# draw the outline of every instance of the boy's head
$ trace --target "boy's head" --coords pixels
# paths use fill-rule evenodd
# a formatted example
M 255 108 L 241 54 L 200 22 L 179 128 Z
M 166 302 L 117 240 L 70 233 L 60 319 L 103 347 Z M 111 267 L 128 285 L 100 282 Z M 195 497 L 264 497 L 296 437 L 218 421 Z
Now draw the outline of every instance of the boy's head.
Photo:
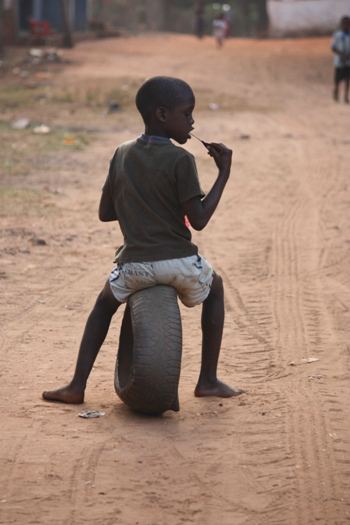
M 181 143 L 185 143 L 188 138 L 194 122 L 192 116 L 195 103 L 195 99 L 194 94 L 190 86 L 184 81 L 177 78 L 162 76 L 157 76 L 146 81 L 140 88 L 136 96 L 136 106 L 144 121 L 147 134 L 160 134 L 176 140 Z
M 340 24 L 341 30 L 349 32 L 350 30 L 350 17 L 348 16 L 344 16 L 341 19 Z

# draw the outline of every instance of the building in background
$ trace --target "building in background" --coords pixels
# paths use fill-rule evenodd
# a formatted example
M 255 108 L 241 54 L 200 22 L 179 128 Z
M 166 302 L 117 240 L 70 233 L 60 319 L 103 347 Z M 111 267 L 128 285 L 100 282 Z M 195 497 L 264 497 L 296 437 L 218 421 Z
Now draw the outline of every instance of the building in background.
M 289 36 L 307 35 L 326 34 L 332 31 L 338 26 L 340 18 L 345 15 L 350 15 L 350 0 L 267 0 L 267 6 L 269 21 L 269 32 L 270 36 L 280 37 Z
M 212 21 L 221 11 L 230 17 L 231 37 L 281 37 L 326 34 L 331 33 L 338 24 L 340 17 L 350 13 L 350 0 L 223 0 L 219 1 L 207 0 L 65 0 L 69 30 L 80 33 L 78 38 L 86 37 L 88 29 L 97 36 L 113 36 L 113 32 L 138 33 L 145 31 L 158 31 L 190 33 L 200 36 L 211 34 Z M 10 44 L 26 40 L 29 34 L 29 19 L 46 20 L 57 33 L 62 33 L 64 26 L 62 11 L 63 0 L 0 0 L 3 7 L 2 22 L 5 43 Z
M 4 33 L 5 42 L 11 44 L 15 43 L 29 33 L 29 19 L 40 21 L 46 20 L 55 31 L 62 32 L 64 28 L 61 0 L 3 0 Z M 92 0 L 70 0 L 66 2 L 68 19 L 72 31 L 84 31 L 88 29 L 89 23 L 89 18 L 92 6 Z

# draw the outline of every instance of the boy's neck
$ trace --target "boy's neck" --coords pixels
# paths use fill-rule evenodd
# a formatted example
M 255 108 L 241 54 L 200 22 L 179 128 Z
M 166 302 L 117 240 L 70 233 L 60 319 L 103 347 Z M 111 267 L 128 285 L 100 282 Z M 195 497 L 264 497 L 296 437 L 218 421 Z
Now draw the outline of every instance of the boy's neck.
M 160 137 L 169 138 L 166 132 L 161 127 L 155 126 L 150 126 L 146 125 L 145 128 L 144 134 L 148 136 L 155 136 Z
M 145 144 L 171 144 L 171 140 L 167 137 L 156 135 L 149 135 L 145 133 L 140 136 L 138 140 Z

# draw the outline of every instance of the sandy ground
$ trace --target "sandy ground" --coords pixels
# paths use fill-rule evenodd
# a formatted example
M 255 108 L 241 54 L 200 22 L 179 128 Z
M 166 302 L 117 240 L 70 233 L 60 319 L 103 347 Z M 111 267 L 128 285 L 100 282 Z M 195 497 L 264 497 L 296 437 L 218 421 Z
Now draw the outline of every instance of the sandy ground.
M 349 215 L 350 107 L 331 100 L 332 68 L 328 39 L 276 41 L 232 40 L 219 52 L 210 38 L 200 42 L 190 37 L 161 35 L 83 43 L 66 54 L 73 62 L 50 80 L 63 89 L 78 92 L 82 86 L 118 85 L 132 97 L 135 87 L 146 77 L 156 74 L 178 75 L 189 81 L 197 93 L 196 131 L 203 139 L 223 141 L 235 149 L 232 176 L 215 217 L 203 232 L 193 234 L 195 240 L 225 281 L 227 315 L 220 366 L 220 378 L 249 392 L 237 399 L 197 399 L 193 396 L 200 360 L 200 309 L 183 310 L 184 349 L 180 391 L 181 411 L 156 419 L 133 414 L 117 399 L 112 385 L 121 314 L 114 322 L 91 377 L 84 407 L 105 411 L 105 417 L 88 421 L 77 417 L 82 408 L 42 402 L 40 391 L 62 385 L 70 378 L 85 319 L 110 269 L 115 248 L 121 241 L 116 225 L 99 223 L 96 212 L 100 192 L 115 145 L 141 132 L 140 122 L 129 101 L 120 112 L 106 116 L 80 111 L 57 112 L 50 104 L 45 108 L 50 123 L 95 127 L 96 132 L 85 149 L 39 154 L 28 162 L 26 184 L 46 193 L 42 205 L 12 206 L 0 216 L 1 423 L 0 524 L 125 525 L 298 525 L 350 523 L 350 402 L 349 289 L 350 221 Z M 216 171 L 201 145 L 191 140 L 186 147 L 196 155 L 202 184 L 208 190 Z M 21 116 L 15 109 L 7 117 Z M 220 106 L 211 111 L 211 102 Z

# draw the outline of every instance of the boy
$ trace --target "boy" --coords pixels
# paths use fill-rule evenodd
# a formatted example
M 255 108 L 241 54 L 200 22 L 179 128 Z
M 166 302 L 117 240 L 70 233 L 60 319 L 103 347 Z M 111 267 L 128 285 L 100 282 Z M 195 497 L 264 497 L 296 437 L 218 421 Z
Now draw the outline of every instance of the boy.
M 157 284 L 167 284 L 175 287 L 182 302 L 189 307 L 203 303 L 202 318 L 202 329 L 203 333 L 201 370 L 195 391 L 195 396 L 210 396 L 229 397 L 241 394 L 241 390 L 231 388 L 217 379 L 216 373 L 224 321 L 224 295 L 222 281 L 204 258 L 199 256 L 197 247 L 191 242 L 191 234 L 184 222 L 185 214 L 194 229 L 200 230 L 205 227 L 217 207 L 230 173 L 232 151 L 221 144 L 212 143 L 207 147 L 219 170 L 217 178 L 208 194 L 204 197 L 199 184 L 194 158 L 184 149 L 173 144 L 170 137 L 182 145 L 188 141 L 194 122 L 192 115 L 195 104 L 194 95 L 189 85 L 182 80 L 169 77 L 154 77 L 144 83 L 137 93 L 136 104 L 145 124 L 145 133 L 138 139 L 119 146 L 111 162 L 109 171 L 102 193 L 99 209 L 100 221 L 118 220 L 124 237 L 124 244 L 117 253 L 117 265 L 99 296 L 86 324 L 72 381 L 62 389 L 43 393 L 44 400 L 71 403 L 83 403 L 87 380 L 98 352 L 106 336 L 112 316 L 130 294 L 140 289 Z
M 333 99 L 338 101 L 339 97 L 339 85 L 343 80 L 345 84 L 344 93 L 344 102 L 349 103 L 350 66 L 350 16 L 343 16 L 340 22 L 340 29 L 333 34 L 332 49 L 334 56 L 334 63 L 335 67 Z

